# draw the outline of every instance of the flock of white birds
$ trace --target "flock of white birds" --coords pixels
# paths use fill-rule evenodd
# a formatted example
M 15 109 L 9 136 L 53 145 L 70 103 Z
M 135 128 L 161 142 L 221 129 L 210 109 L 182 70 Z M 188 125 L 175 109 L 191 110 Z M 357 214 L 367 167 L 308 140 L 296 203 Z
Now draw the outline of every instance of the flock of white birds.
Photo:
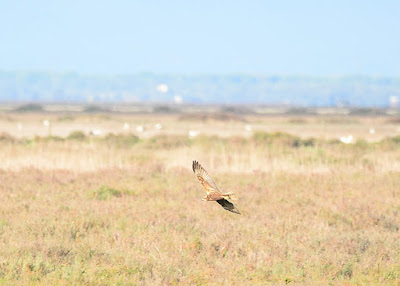
M 148 129 L 159 130 L 163 129 L 162 123 L 157 123 L 152 126 L 148 126 L 138 125 L 134 128 L 137 133 L 142 133 Z M 353 135 L 349 134 L 348 135 L 339 137 L 340 141 L 345 144 L 350 144 L 355 142 Z M 96 128 L 89 131 L 89 135 L 97 136 L 101 136 L 106 133 L 100 129 Z M 189 138 L 197 137 L 201 132 L 197 130 L 189 130 L 187 134 Z M 124 122 L 121 130 L 128 132 L 131 130 L 131 126 L 128 122 Z M 45 119 L 43 122 L 43 126 L 48 130 L 50 130 L 51 124 L 50 120 Z M 243 127 L 246 132 L 253 132 L 253 127 L 248 124 Z M 23 131 L 23 124 L 18 121 L 17 126 L 18 131 Z M 369 134 L 373 135 L 377 132 L 372 126 L 369 130 Z

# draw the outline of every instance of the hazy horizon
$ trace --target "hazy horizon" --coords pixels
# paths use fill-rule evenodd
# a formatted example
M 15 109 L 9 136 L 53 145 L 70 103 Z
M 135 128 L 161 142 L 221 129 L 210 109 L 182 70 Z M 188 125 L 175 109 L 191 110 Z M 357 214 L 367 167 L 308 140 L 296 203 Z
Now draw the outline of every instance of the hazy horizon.
M 361 76 L 338 77 L 334 78 L 325 77 L 285 76 L 213 75 L 201 75 L 197 76 L 183 75 L 179 76 L 148 73 L 129 75 L 109 76 L 105 75 L 95 76 L 87 76 L 76 73 L 16 72 L 0 72 L 0 99 L 7 101 L 100 102 L 144 102 L 209 103 L 252 103 L 275 104 L 289 104 L 305 106 L 398 106 L 398 102 L 400 86 L 400 78 Z

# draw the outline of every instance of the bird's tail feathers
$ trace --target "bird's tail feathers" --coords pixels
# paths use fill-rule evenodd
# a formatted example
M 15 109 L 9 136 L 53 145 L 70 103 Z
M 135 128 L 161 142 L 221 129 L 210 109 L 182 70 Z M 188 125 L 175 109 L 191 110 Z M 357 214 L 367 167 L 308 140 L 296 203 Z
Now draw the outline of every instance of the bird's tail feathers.
M 222 197 L 229 200 L 229 199 L 232 200 L 238 200 L 238 197 L 232 192 L 228 192 L 230 193 L 223 194 Z

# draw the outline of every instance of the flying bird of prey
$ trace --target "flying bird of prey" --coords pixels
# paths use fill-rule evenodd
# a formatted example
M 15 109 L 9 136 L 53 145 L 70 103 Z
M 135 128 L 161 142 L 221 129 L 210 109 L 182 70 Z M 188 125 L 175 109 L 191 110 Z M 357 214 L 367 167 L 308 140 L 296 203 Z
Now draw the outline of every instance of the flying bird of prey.
M 229 211 L 237 214 L 241 214 L 237 208 L 230 202 L 229 203 L 228 199 L 233 200 L 238 200 L 235 194 L 231 192 L 224 194 L 222 194 L 218 188 L 213 180 L 206 171 L 197 161 L 193 161 L 193 166 L 192 164 L 193 171 L 202 185 L 206 191 L 206 196 L 202 199 L 205 201 L 215 201 L 221 205 L 225 209 Z

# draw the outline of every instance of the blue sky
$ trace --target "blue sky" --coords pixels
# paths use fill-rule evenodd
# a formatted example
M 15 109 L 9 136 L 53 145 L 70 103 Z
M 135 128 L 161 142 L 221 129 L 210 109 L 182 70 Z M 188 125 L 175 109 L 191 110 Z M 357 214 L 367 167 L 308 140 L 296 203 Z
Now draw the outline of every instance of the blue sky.
M 363 0 L 313 1 L 309 0 L 295 1 L 210 1 L 158 1 L 154 0 L 132 1 L 116 0 L 112 1 L 40 0 L 35 1 L 7 0 L 0 3 L 0 70 L 74 71 L 85 74 L 130 74 L 140 72 L 191 74 L 249 73 L 254 74 L 296 74 L 316 76 L 335 75 L 345 75 L 400 76 L 400 1 L 379 1 Z

